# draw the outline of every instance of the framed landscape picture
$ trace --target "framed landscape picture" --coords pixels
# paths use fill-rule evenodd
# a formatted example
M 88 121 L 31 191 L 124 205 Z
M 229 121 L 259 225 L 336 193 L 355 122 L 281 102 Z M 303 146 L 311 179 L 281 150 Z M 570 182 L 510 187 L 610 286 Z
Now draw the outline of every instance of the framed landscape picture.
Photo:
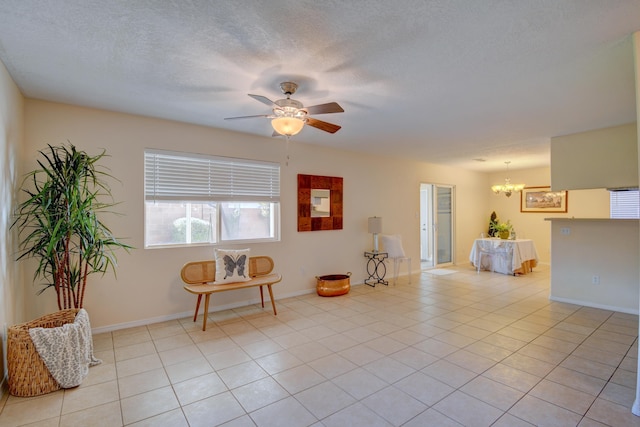
M 559 213 L 566 213 L 568 208 L 568 191 L 551 191 L 549 186 L 544 187 L 525 187 L 521 192 L 521 212 L 546 213 L 558 212 Z

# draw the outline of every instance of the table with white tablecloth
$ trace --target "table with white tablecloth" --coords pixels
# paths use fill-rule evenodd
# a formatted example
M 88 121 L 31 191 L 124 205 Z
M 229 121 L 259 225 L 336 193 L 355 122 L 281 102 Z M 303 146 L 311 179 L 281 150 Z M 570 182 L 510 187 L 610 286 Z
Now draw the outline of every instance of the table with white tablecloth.
M 536 249 L 533 240 L 529 239 L 519 239 L 511 240 L 491 238 L 475 239 L 469 258 L 471 262 L 477 269 L 480 264 L 480 269 L 493 271 L 505 274 L 527 274 L 537 265 L 538 257 Z

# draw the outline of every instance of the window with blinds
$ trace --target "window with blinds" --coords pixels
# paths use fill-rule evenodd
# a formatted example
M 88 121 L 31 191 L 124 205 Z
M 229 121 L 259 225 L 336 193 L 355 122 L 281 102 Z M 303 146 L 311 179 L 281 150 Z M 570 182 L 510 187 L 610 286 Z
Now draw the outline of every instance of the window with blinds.
M 205 244 L 212 244 L 224 242 L 235 242 L 273 241 L 279 239 L 280 165 L 276 163 L 206 155 L 147 149 L 145 153 L 144 178 L 145 204 L 145 247 Z
M 623 219 L 635 219 L 640 218 L 640 196 L 638 190 L 628 190 L 624 191 L 610 191 L 610 218 Z

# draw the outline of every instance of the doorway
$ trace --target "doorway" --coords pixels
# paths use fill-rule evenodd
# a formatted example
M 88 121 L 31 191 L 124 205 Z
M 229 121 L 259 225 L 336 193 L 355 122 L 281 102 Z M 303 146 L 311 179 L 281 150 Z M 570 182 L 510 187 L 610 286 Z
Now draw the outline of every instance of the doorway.
M 420 219 L 421 227 L 420 236 L 421 270 L 429 269 L 453 264 L 454 244 L 453 224 L 455 216 L 454 207 L 454 186 L 448 185 L 421 183 L 420 188 Z

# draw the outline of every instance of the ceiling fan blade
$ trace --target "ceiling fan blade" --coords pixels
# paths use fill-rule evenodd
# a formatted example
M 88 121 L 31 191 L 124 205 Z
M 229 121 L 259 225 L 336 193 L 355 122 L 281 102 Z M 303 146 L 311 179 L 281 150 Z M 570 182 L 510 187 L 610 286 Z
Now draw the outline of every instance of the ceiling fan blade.
M 224 118 L 224 120 L 245 119 L 246 118 L 257 118 L 261 117 L 268 118 L 274 118 L 270 115 L 251 115 L 249 116 L 244 116 L 232 117 Z
M 260 95 L 248 94 L 249 96 L 258 101 L 265 104 L 270 106 L 277 105 L 272 101 L 269 99 L 265 97 Z
M 303 108 L 310 114 L 318 114 L 335 113 L 344 112 L 343 108 L 335 102 L 323 104 Z
M 306 124 L 309 124 L 308 125 L 319 129 L 333 134 L 334 133 L 341 129 L 341 126 L 319 120 L 310 117 L 306 119 Z

